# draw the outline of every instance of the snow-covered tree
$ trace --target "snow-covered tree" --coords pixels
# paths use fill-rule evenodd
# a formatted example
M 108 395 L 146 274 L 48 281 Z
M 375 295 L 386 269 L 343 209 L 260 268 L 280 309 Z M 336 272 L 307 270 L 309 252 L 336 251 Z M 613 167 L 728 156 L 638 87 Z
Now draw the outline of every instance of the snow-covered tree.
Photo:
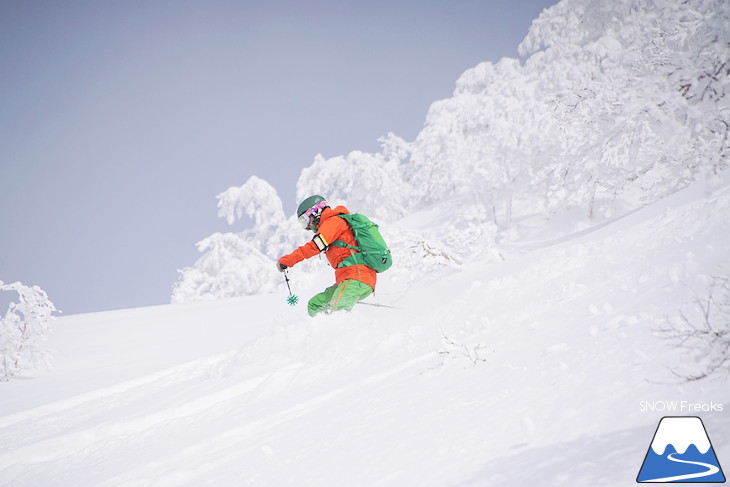
M 527 69 L 536 70 L 545 94 L 554 99 L 555 120 L 559 126 L 563 158 L 552 160 L 539 175 L 545 180 L 550 206 L 557 207 L 566 202 L 594 205 L 595 189 L 612 200 L 621 195 L 635 203 L 651 202 L 686 185 L 696 178 L 701 165 L 725 166 L 727 157 L 728 87 L 729 34 L 727 27 L 730 17 L 727 2 L 702 0 L 685 2 L 634 0 L 603 2 L 592 0 L 566 0 L 542 13 L 519 48 L 522 54 L 532 53 L 526 64 Z
M 172 303 L 209 300 L 272 292 L 277 288 L 279 282 L 273 279 L 274 261 L 262 253 L 257 246 L 235 233 L 215 233 L 197 244 L 198 250 L 204 253 L 194 265 L 179 271 L 180 277 L 173 289 Z
M 216 233 L 200 241 L 196 246 L 204 254 L 193 266 L 182 269 L 178 280 L 173 287 L 172 302 L 176 303 L 232 297 L 272 292 L 279 288 L 283 282 L 275 267 L 276 259 L 292 250 L 293 243 L 302 240 L 305 235 L 293 216 L 285 217 L 281 200 L 272 185 L 253 175 L 246 183 L 239 187 L 232 187 L 218 195 L 219 215 L 232 224 L 245 216 L 253 219 L 253 227 L 238 233 Z
M 232 187 L 218 195 L 218 215 L 226 219 L 230 226 L 237 220 L 242 219 L 244 215 L 254 220 L 253 228 L 242 233 L 241 237 L 253 243 L 261 253 L 273 259 L 277 258 L 287 246 L 285 242 L 289 236 L 300 234 L 301 231 L 294 218 L 287 218 L 283 210 L 283 205 L 276 191 L 270 184 L 255 176 L 251 176 L 241 187 Z
M 11 301 L 7 311 L 0 319 L 0 378 L 8 380 L 22 371 L 49 365 L 49 352 L 43 348 L 42 344 L 50 330 L 50 322 L 56 309 L 44 291 L 37 286 L 26 286 L 19 282 L 5 284 L 0 280 L 0 292 L 15 292 L 18 296 L 18 301 Z
M 348 155 L 325 159 L 319 154 L 310 167 L 303 169 L 297 184 L 297 199 L 300 201 L 313 194 L 322 194 L 330 201 L 345 205 L 355 211 L 367 213 L 371 218 L 378 220 L 392 221 L 404 215 L 404 197 L 407 193 L 400 172 L 398 156 L 404 156 L 407 152 L 406 144 L 391 134 L 381 141 L 388 151 L 383 154 L 373 154 L 354 151 Z
M 556 211 L 576 204 L 591 214 L 608 215 L 618 198 L 633 206 L 653 201 L 689 184 L 705 166 L 721 169 L 727 166 L 729 109 L 728 95 L 730 20 L 728 3 L 719 0 L 671 1 L 628 0 L 605 2 L 598 0 L 565 0 L 541 13 L 520 47 L 525 63 L 506 58 L 495 64 L 485 62 L 462 74 L 452 98 L 433 103 L 424 128 L 412 144 L 409 164 L 404 166 L 405 178 L 412 188 L 410 207 L 432 203 L 454 193 L 481 190 L 486 205 L 502 209 L 508 224 L 513 199 L 523 200 L 533 210 Z

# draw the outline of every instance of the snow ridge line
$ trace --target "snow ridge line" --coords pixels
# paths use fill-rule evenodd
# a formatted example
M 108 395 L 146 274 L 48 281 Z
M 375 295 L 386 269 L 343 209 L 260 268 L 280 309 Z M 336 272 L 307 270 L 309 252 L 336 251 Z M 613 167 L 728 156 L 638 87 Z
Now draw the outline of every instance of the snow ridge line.
M 91 425 L 82 430 L 58 435 L 2 453 L 0 457 L 0 472 L 20 462 L 27 464 L 49 462 L 72 455 L 76 452 L 91 448 L 94 444 L 107 442 L 112 438 L 119 438 L 148 431 L 157 426 L 199 414 L 219 404 L 239 398 L 254 391 L 272 377 L 283 372 L 299 369 L 305 365 L 301 362 L 294 362 L 278 368 L 274 371 L 245 380 L 234 385 L 173 407 L 160 410 L 137 418 L 109 423 L 102 425 Z M 264 421 L 258 420 L 251 424 L 245 425 L 228 432 L 224 435 L 238 441 L 237 431 L 249 431 L 263 422 L 268 427 L 273 427 L 303 415 L 324 403 L 347 392 L 382 380 L 434 357 L 430 352 L 405 362 L 387 371 L 361 380 L 343 387 L 326 392 L 306 401 L 270 415 Z M 130 390 L 119 387 L 113 387 L 97 393 L 92 393 L 85 396 L 110 397 L 108 389 L 114 389 L 122 392 Z M 185 368 L 189 368 L 190 363 L 163 374 L 171 376 Z M 129 381 L 147 384 L 151 380 Z M 216 445 L 215 437 L 210 444 Z M 210 359 L 195 362 L 210 362 Z
M 631 216 L 641 211 L 644 207 L 631 210 L 626 213 L 621 215 L 596 224 L 587 228 L 573 232 L 568 234 L 545 240 L 519 243 L 498 243 L 498 247 L 504 249 L 509 250 L 532 251 L 546 248 L 573 241 L 589 235 L 611 225 Z
M 65 399 L 24 411 L 11 414 L 0 418 L 0 431 L 19 422 L 30 420 L 76 408 L 90 402 L 101 399 L 124 394 L 134 389 L 140 388 L 152 383 L 167 379 L 181 376 L 188 379 L 206 375 L 212 366 L 232 360 L 240 350 L 234 350 L 225 353 L 213 355 L 162 370 L 156 373 L 121 382 L 112 386 L 102 388 L 94 391 L 81 394 Z
M 256 446 L 241 447 L 241 441 L 247 441 L 253 433 L 260 433 L 301 417 L 345 394 L 377 383 L 420 364 L 434 359 L 434 353 L 430 352 L 405 361 L 384 372 L 360 379 L 338 388 L 323 393 L 282 410 L 274 412 L 201 441 L 194 445 L 164 459 L 155 459 L 153 469 L 157 472 L 164 470 L 171 473 L 171 478 L 157 479 L 163 485 L 189 485 L 192 481 L 191 476 L 203 474 L 208 471 L 215 470 L 217 464 L 225 464 L 231 462 Z M 107 480 L 104 485 L 136 485 L 150 478 L 143 472 L 146 466 L 140 466 L 121 475 Z M 191 467 L 204 451 L 207 457 L 217 458 L 216 462 L 207 461 L 196 468 Z M 188 465 L 182 480 L 178 482 L 174 477 L 174 472 L 180 473 L 180 465 Z M 280 371 L 293 369 L 291 367 L 284 367 Z M 164 469 L 169 465 L 169 470 Z
M 632 226 L 659 218 L 669 210 L 673 208 L 678 209 L 690 206 L 700 200 L 703 193 L 709 196 L 708 200 L 712 201 L 717 200 L 727 195 L 730 190 L 730 177 L 723 175 L 722 183 L 718 183 L 716 187 L 710 188 L 705 181 L 697 181 L 683 189 L 645 206 L 639 207 L 617 216 L 583 229 L 567 234 L 544 240 L 518 243 L 502 242 L 497 242 L 498 248 L 507 250 L 526 251 L 540 250 L 569 242 L 573 242 L 627 219 L 629 226 Z
M 102 426 L 94 425 L 83 430 L 71 433 L 57 435 L 0 455 L 0 471 L 20 461 L 24 463 L 38 463 L 51 460 L 69 455 L 69 452 L 81 450 L 95 443 L 109 438 L 144 432 L 157 425 L 191 416 L 206 410 L 217 404 L 237 398 L 254 390 L 276 372 L 301 367 L 302 363 L 294 363 L 281 368 L 274 372 L 248 379 L 226 388 L 192 400 L 171 408 L 165 409 L 134 419 L 109 423 Z M 109 397 L 104 392 L 100 397 Z M 144 381 L 145 385 L 151 381 Z

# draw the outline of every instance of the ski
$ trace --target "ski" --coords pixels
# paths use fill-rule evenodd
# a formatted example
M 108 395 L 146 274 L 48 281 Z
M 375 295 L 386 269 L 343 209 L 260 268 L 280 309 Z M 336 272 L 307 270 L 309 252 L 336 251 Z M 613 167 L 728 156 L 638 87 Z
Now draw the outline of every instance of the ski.
M 404 309 L 399 307 L 381 304 L 379 303 L 372 303 L 358 302 L 357 304 L 365 305 L 369 306 L 386 308 L 395 309 Z

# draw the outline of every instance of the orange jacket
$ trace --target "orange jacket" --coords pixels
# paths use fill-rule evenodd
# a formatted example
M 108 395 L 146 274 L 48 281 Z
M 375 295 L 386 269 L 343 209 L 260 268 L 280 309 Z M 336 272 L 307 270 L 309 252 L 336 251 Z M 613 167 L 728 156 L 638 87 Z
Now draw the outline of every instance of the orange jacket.
M 367 266 L 361 265 L 338 267 L 339 263 L 353 252 L 357 253 L 357 251 L 342 247 L 329 246 L 333 241 L 340 240 L 349 245 L 357 245 L 352 231 L 345 220 L 336 216 L 342 214 L 350 214 L 344 206 L 338 206 L 333 209 L 327 207 L 322 212 L 317 233 L 327 247 L 325 254 L 330 264 L 335 270 L 336 285 L 347 279 L 353 279 L 365 283 L 375 289 L 377 273 Z M 292 267 L 296 264 L 321 252 L 313 240 L 299 247 L 291 253 L 280 258 L 279 262 L 288 267 Z

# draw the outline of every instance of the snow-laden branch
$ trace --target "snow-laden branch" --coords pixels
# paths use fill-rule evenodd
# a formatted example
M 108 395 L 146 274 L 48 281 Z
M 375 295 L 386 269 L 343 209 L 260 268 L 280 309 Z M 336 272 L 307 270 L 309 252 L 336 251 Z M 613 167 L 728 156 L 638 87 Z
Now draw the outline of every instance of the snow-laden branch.
M 43 348 L 42 344 L 50 330 L 50 323 L 53 318 L 52 313 L 57 310 L 44 291 L 37 286 L 26 286 L 19 282 L 5 284 L 0 280 L 0 292 L 16 292 L 19 300 L 10 302 L 8 309 L 0 319 L 0 378 L 8 380 L 22 371 L 49 365 L 49 352 Z

